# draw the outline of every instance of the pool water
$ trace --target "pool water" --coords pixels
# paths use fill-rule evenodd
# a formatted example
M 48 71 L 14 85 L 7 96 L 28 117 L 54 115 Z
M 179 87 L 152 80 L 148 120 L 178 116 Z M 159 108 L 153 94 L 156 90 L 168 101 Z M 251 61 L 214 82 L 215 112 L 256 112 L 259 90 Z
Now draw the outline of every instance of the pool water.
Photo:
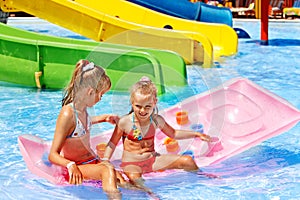
M 300 138 L 300 123 L 287 132 L 263 142 L 252 148 L 223 162 L 203 168 L 204 171 L 220 175 L 222 179 L 210 179 L 187 172 L 177 172 L 168 176 L 158 176 L 147 179 L 146 183 L 160 199 L 270 199 L 274 200 L 285 199 L 300 199 Z M 256 20 L 244 21 L 234 21 L 234 26 L 246 30 L 250 35 L 252 39 L 239 39 L 239 52 L 231 57 L 221 58 L 213 69 L 202 69 L 197 66 L 187 66 L 189 86 L 182 88 L 169 88 L 169 92 L 159 98 L 159 111 L 174 104 L 193 94 L 200 93 L 218 85 L 222 82 L 238 76 L 246 77 L 285 99 L 300 110 L 300 34 L 300 21 L 277 22 L 270 22 L 269 29 L 269 46 L 259 46 L 260 32 L 260 22 Z M 0 199 L 106 199 L 102 189 L 94 185 L 84 186 L 60 186 L 54 185 L 32 174 L 26 167 L 18 148 L 17 139 L 18 135 L 27 133 L 39 136 L 46 140 L 52 140 L 57 116 L 60 109 L 61 91 L 38 90 L 32 88 L 20 87 L 0 82 L 0 146 Z M 58 36 L 85 39 L 76 34 L 36 18 L 22 19 L 12 19 L 8 20 L 9 25 L 29 30 Z M 112 92 L 104 95 L 102 101 L 95 106 L 91 111 L 97 114 L 112 112 L 121 115 L 126 113 L 130 108 L 127 95 Z M 149 195 L 140 191 L 121 189 L 123 199 L 152 199 Z M 112 126 L 105 124 L 95 126 L 94 132 L 110 129 Z

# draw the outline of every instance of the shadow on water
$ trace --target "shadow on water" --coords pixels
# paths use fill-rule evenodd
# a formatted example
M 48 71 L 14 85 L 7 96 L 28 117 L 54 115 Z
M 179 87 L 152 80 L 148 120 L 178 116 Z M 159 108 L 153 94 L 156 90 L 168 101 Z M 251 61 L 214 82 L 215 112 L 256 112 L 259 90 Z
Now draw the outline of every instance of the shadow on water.
M 287 46 L 300 46 L 300 39 L 269 39 L 268 41 L 268 45 L 271 46 L 284 46 L 282 47 Z M 261 42 L 261 40 L 248 40 L 250 41 L 245 41 L 245 43 L 255 43 L 260 44 Z

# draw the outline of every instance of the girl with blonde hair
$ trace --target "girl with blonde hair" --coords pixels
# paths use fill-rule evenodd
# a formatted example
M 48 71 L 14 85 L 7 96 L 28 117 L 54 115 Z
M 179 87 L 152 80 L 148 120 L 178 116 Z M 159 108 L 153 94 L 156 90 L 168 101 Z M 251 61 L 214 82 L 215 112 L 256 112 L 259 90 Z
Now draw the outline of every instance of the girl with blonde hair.
M 70 185 L 71 184 L 81 184 L 84 179 L 95 180 L 102 180 L 102 184 L 103 190 L 109 193 L 114 192 L 118 192 L 117 185 L 118 180 L 121 184 L 125 183 L 123 178 L 114 168 L 109 162 L 105 161 L 102 162 L 90 147 L 90 135 L 91 125 L 102 122 L 108 122 L 114 124 L 119 120 L 118 116 L 107 114 L 105 115 L 90 117 L 86 109 L 93 106 L 100 101 L 102 96 L 110 89 L 111 85 L 110 79 L 106 74 L 103 68 L 97 66 L 93 63 L 86 60 L 80 60 L 76 65 L 73 75 L 62 100 L 62 107 L 57 119 L 55 132 L 49 156 L 49 160 L 53 163 L 62 166 L 66 168 Z
M 157 113 L 156 105 L 157 103 L 157 89 L 153 82 L 148 77 L 142 77 L 142 79 L 132 86 L 130 94 L 130 98 L 132 109 L 130 113 L 120 118 L 120 119 L 107 146 L 104 156 L 105 159 L 110 159 L 121 137 L 123 141 L 123 150 L 121 167 L 132 183 L 140 187 L 144 187 L 143 184 L 142 174 L 144 173 L 169 169 L 182 169 L 192 171 L 199 170 L 195 162 L 191 156 L 185 155 L 166 154 L 161 155 L 155 151 L 155 133 L 157 129 L 161 130 L 168 137 L 176 139 L 184 139 L 196 137 L 209 142 L 210 138 L 208 135 L 198 132 L 187 130 L 177 130 L 170 126 L 162 116 Z

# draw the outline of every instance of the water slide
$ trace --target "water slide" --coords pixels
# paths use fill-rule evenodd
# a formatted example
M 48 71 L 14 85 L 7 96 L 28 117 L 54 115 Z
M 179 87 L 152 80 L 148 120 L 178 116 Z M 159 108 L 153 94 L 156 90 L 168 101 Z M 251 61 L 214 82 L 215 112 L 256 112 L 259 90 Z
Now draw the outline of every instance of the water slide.
M 212 43 L 215 57 L 224 56 L 229 56 L 234 54 L 237 52 L 238 38 L 236 33 L 233 28 L 227 25 L 223 24 L 204 23 L 175 17 L 158 12 L 152 10 L 128 1 L 120 0 L 110 0 L 110 4 L 107 4 L 105 0 L 98 0 L 96 5 L 93 0 L 75 0 L 82 5 L 93 8 L 104 13 L 132 22 L 158 28 L 166 28 L 175 30 L 190 31 L 200 33 L 206 36 Z
M 201 2 L 193 2 L 186 0 L 176 0 L 176 3 L 174 3 L 174 0 L 163 0 L 165 1 L 157 0 L 127 0 L 133 3 L 137 4 L 162 13 L 176 17 L 203 22 L 212 23 L 216 23 L 225 24 L 232 27 L 233 23 L 232 22 L 232 13 L 230 9 L 226 7 L 220 7 L 209 5 L 205 3 Z
M 137 4 L 155 11 L 168 15 L 180 18 L 197 21 L 201 22 L 212 23 L 218 23 L 225 24 L 231 27 L 233 26 L 232 17 L 232 12 L 229 8 L 210 5 L 202 2 L 193 2 L 186 0 L 177 0 L 175 4 L 173 0 L 166 0 L 162 1 L 158 0 L 127 0 L 133 3 Z M 240 28 L 234 28 L 239 38 L 250 38 L 250 35 L 244 30 Z
M 237 36 L 234 30 L 229 26 L 222 24 L 202 23 L 169 16 L 123 0 L 110 0 L 109 5 L 106 1 L 100 0 L 96 3 L 91 0 L 79 1 L 39 0 L 8 0 L 2 2 L 1 8 L 7 12 L 12 8 L 17 8 L 35 16 L 42 18 L 92 39 L 98 41 L 106 41 L 126 44 L 131 45 L 173 50 L 181 55 L 185 60 L 187 64 L 198 62 L 205 67 L 211 67 L 213 56 L 216 58 L 220 56 L 229 56 L 237 53 Z M 164 28 L 173 28 L 173 30 L 163 29 Z
M 141 48 L 84 40 L 56 37 L 23 30 L 0 23 L 0 81 L 18 84 L 25 86 L 54 89 L 59 89 L 64 88 L 69 81 L 73 71 L 76 62 L 80 59 L 86 58 L 94 62 L 95 64 L 103 66 L 112 80 L 112 89 L 115 91 L 128 91 L 128 88 L 144 75 L 148 76 L 154 81 L 158 88 L 159 95 L 165 92 L 165 87 L 174 86 L 185 86 L 187 83 L 186 78 L 186 67 L 184 61 L 181 56 L 174 52 L 147 48 Z

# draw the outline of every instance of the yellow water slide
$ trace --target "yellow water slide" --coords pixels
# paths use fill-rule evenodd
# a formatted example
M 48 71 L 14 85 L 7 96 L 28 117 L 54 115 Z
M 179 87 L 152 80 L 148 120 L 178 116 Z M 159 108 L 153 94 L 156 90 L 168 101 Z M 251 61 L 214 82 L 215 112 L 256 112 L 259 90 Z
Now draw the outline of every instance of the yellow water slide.
M 183 19 L 175 17 L 158 12 L 152 10 L 138 5 L 125 0 L 109 0 L 109 4 L 106 0 L 97 0 L 95 4 L 95 0 L 73 0 L 78 3 L 96 10 L 107 14 L 113 16 L 132 22 L 149 26 L 160 28 L 169 28 L 175 30 L 191 31 L 194 32 L 201 33 L 208 37 L 212 43 L 215 57 L 224 56 L 231 56 L 237 52 L 238 42 L 238 36 L 233 28 L 225 24 L 207 23 L 196 21 Z M 173 2 L 176 4 L 176 1 Z
M 118 43 L 130 45 L 164 49 L 168 49 L 179 53 L 185 60 L 188 64 L 198 62 L 202 63 L 204 68 L 212 66 L 213 58 L 213 50 L 218 51 L 220 47 L 214 47 L 210 38 L 206 35 L 200 32 L 183 30 L 172 30 L 144 25 L 137 22 L 131 21 L 122 17 L 124 12 L 114 15 L 112 11 L 108 12 L 110 6 L 112 9 L 117 7 L 124 8 L 123 1 L 112 1 L 106 2 L 98 1 L 84 1 L 54 0 L 5 0 L 1 1 L 1 10 L 8 11 L 14 8 L 21 10 L 71 30 L 75 32 L 97 41 L 107 41 L 113 43 Z M 139 8 L 141 9 L 126 11 L 137 18 L 147 15 L 146 11 L 151 12 L 151 10 Z M 231 46 L 235 46 L 233 51 L 229 54 L 235 54 L 237 47 L 233 39 Z M 100 10 L 101 4 L 106 10 Z M 100 7 L 98 9 L 98 3 Z

